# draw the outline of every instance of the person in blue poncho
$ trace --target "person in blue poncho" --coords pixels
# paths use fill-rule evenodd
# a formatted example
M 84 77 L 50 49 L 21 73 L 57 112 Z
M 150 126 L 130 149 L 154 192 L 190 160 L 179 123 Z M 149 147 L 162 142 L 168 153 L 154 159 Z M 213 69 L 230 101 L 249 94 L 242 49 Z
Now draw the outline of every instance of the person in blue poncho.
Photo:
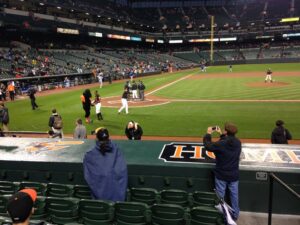
M 108 200 L 115 201 L 124 201 L 126 197 L 127 183 L 128 179 L 127 168 L 126 162 L 122 153 L 116 144 L 113 143 L 109 138 L 109 133 L 107 129 L 102 127 L 95 130 L 96 138 L 97 136 L 96 144 L 90 151 L 86 152 L 83 162 L 84 172 L 84 177 L 91 190 L 93 200 L 94 199 Z

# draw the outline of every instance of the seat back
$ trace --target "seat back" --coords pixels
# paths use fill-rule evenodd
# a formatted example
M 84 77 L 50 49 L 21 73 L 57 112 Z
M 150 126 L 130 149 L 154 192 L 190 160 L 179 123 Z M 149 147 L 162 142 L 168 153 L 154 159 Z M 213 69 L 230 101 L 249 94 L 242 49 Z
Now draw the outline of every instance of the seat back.
M 30 188 L 36 190 L 38 196 L 45 196 L 46 194 L 47 185 L 43 183 L 35 182 L 20 182 L 19 186 L 19 190 L 27 188 Z
M 47 196 L 52 197 L 72 197 L 74 192 L 73 187 L 72 185 L 61 184 L 53 183 L 48 183 L 47 186 Z
M 212 206 L 216 205 L 217 201 L 217 197 L 215 193 L 211 192 L 207 192 L 195 191 L 192 195 L 192 205 L 195 206 Z
M 115 205 L 115 219 L 117 222 L 117 224 L 139 224 L 139 225 L 143 224 L 147 224 L 150 220 L 150 211 L 148 205 L 144 203 L 136 202 L 116 202 Z
M 130 201 L 139 202 L 145 203 L 149 205 L 152 205 L 157 202 L 158 194 L 158 193 L 155 189 L 149 188 L 131 188 L 130 191 Z
M 8 217 L 7 210 L 7 206 L 8 200 L 12 195 L 0 195 L 0 216 Z
M 189 206 L 189 196 L 187 192 L 183 190 L 171 189 L 169 190 L 162 190 L 160 193 L 160 198 L 161 203 L 166 204 L 173 204 L 180 205 L 186 207 L 184 206 Z
M 34 204 L 34 208 L 35 208 L 33 215 L 31 217 L 32 219 L 37 220 L 45 219 L 47 218 L 46 203 L 46 197 L 42 196 L 38 196 Z
M 18 189 L 18 185 L 12 182 L 8 181 L 0 181 L 0 195 L 14 194 L 17 190 Z
M 155 204 L 151 207 L 152 215 L 152 220 L 153 224 L 162 225 L 181 225 L 185 224 L 186 218 L 185 210 L 182 206 L 171 204 Z
M 192 223 L 197 224 L 197 222 L 200 223 L 219 224 L 222 224 L 223 222 L 223 216 L 218 210 L 213 207 L 207 206 L 200 206 L 192 208 L 190 212 L 191 218 Z
M 113 208 L 114 204 L 113 203 L 109 201 L 93 200 L 81 200 L 79 203 L 79 215 L 84 224 L 88 223 L 92 221 L 96 224 L 98 221 L 98 224 L 106 222 L 111 222 L 113 218 L 114 213 L 114 209 Z
M 91 193 L 90 188 L 86 185 L 75 185 L 74 188 L 74 194 L 73 196 L 80 199 L 91 199 Z

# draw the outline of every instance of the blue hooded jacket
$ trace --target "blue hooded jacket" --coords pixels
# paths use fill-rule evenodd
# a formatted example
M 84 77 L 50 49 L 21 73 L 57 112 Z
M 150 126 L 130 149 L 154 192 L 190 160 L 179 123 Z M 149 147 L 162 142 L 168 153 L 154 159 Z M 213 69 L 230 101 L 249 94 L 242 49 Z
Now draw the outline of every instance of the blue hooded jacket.
M 95 147 L 86 153 L 84 159 L 83 163 L 84 171 L 84 175 L 85 179 L 91 190 L 92 194 L 92 198 L 97 199 L 103 200 L 120 201 L 124 201 L 126 197 L 127 184 L 128 180 L 127 167 L 126 162 L 122 153 L 119 149 L 118 146 L 110 141 L 108 142 L 109 150 L 103 155 L 100 151 L 100 143 L 101 142 L 97 141 Z

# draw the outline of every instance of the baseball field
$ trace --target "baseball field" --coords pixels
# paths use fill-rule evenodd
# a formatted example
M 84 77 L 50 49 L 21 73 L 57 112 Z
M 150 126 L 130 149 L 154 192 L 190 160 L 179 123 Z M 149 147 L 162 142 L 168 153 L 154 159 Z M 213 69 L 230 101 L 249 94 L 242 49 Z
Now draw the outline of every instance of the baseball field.
M 97 84 L 90 86 L 92 93 L 98 89 L 102 98 L 102 111 L 104 118 L 103 122 L 96 120 L 95 110 L 93 107 L 91 111 L 93 123 L 86 125 L 89 132 L 100 126 L 106 126 L 112 135 L 123 135 L 125 126 L 129 120 L 133 120 L 141 124 L 145 135 L 152 136 L 170 136 L 201 137 L 205 132 L 207 127 L 217 125 L 222 126 L 226 120 L 236 124 L 239 128 L 238 137 L 243 138 L 269 138 L 276 120 L 281 119 L 285 121 L 286 126 L 292 134 L 294 139 L 300 139 L 300 64 L 272 64 L 270 65 L 245 65 L 233 66 L 233 73 L 228 72 L 228 66 L 219 66 L 209 67 L 206 73 L 201 73 L 199 68 L 183 71 L 140 78 L 146 86 L 146 100 L 142 102 L 129 102 L 129 114 L 118 114 L 117 110 L 121 105 L 120 99 L 125 81 L 115 82 L 100 89 Z M 48 128 L 48 121 L 52 108 L 56 108 L 62 116 L 64 124 L 64 134 L 72 134 L 77 117 L 84 119 L 84 114 L 80 100 L 80 95 L 86 87 L 82 86 L 77 88 L 63 89 L 41 93 L 37 95 L 38 109 L 33 111 L 30 105 L 30 101 L 26 96 L 17 101 L 7 103 L 10 115 L 9 130 L 24 131 L 37 131 L 46 132 Z M 272 68 L 274 83 L 264 83 L 265 72 L 268 68 Z

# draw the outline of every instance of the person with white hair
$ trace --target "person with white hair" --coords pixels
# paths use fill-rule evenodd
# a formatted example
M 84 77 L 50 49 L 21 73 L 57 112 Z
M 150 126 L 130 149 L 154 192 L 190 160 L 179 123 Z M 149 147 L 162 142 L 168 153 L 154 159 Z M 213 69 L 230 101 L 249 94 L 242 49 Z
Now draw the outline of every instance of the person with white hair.
M 132 121 L 130 121 L 125 128 L 125 133 L 128 139 L 131 140 L 141 140 L 142 134 L 143 136 L 143 131 L 141 126 L 136 122 Z

